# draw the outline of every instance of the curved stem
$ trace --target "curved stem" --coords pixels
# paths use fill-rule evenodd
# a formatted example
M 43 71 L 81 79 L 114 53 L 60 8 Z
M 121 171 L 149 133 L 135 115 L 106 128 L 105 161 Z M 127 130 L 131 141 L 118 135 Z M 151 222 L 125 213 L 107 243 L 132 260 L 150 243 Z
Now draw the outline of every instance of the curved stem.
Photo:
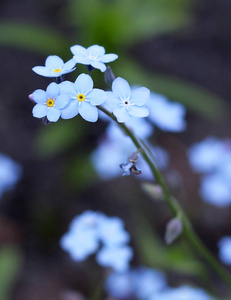
M 124 123 L 119 123 L 114 115 L 101 106 L 97 107 L 102 111 L 118 124 L 121 129 L 130 137 L 137 149 L 142 149 L 141 153 L 149 166 L 155 178 L 157 183 L 159 184 L 162 189 L 163 195 L 166 202 L 174 215 L 175 216 L 181 216 L 181 220 L 183 227 L 183 231 L 185 235 L 191 243 L 192 245 L 201 256 L 205 258 L 210 265 L 216 272 L 223 281 L 231 288 L 231 276 L 223 267 L 215 257 L 210 252 L 195 232 L 189 220 L 180 205 L 169 193 L 163 180 L 162 176 L 153 163 L 142 144 L 142 143 L 127 127 Z

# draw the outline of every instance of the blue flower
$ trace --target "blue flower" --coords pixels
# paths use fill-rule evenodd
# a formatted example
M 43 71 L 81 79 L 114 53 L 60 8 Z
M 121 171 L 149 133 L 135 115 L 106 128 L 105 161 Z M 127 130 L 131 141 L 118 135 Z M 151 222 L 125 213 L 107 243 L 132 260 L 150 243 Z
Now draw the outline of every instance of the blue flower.
M 107 97 L 107 93 L 100 89 L 93 88 L 93 81 L 89 75 L 85 74 L 80 74 L 77 78 L 75 82 L 73 83 L 69 81 L 65 81 L 60 84 L 60 89 L 62 94 L 68 95 L 71 101 L 65 108 L 62 112 L 61 117 L 64 119 L 69 119 L 74 117 L 79 114 L 87 121 L 92 122 L 96 122 L 98 118 L 98 111 L 95 105 L 101 105 L 106 101 Z
M 60 57 L 55 55 L 50 55 L 52 56 L 48 56 L 45 62 L 45 66 L 37 66 L 31 69 L 34 71 L 34 72 L 42 76 L 47 77 L 59 77 L 63 75 L 71 72 L 75 70 L 74 66 L 75 66 L 76 62 L 72 59 L 65 63 L 64 62 Z
M 106 69 L 106 65 L 104 63 L 112 62 L 113 61 L 118 58 L 118 55 L 114 54 L 105 54 L 105 50 L 104 47 L 98 45 L 94 45 L 87 48 L 87 49 L 79 45 L 75 45 L 70 48 L 74 56 L 73 57 L 76 63 L 84 64 L 85 65 L 89 65 L 102 71 L 103 73 Z
M 224 264 L 231 265 L 231 236 L 225 236 L 221 238 L 218 243 L 219 251 L 219 257 L 220 259 Z
M 34 117 L 38 118 L 42 118 L 46 116 L 49 121 L 51 122 L 55 122 L 60 118 L 62 109 L 67 105 L 69 101 L 69 97 L 66 95 L 61 95 L 60 92 L 60 86 L 57 84 L 53 82 L 47 87 L 46 91 L 39 89 L 33 92 L 33 100 L 37 103 L 34 107 L 32 112 Z
M 149 99 L 150 93 L 149 89 L 142 87 L 131 90 L 131 89 L 128 83 L 125 79 L 118 77 L 113 81 L 112 86 L 112 92 L 108 92 L 108 103 L 112 108 L 113 114 L 117 117 L 118 122 L 122 123 L 127 121 L 132 117 L 130 116 L 137 117 L 144 117 L 148 116 L 149 112 L 147 108 L 143 106 L 148 99 Z

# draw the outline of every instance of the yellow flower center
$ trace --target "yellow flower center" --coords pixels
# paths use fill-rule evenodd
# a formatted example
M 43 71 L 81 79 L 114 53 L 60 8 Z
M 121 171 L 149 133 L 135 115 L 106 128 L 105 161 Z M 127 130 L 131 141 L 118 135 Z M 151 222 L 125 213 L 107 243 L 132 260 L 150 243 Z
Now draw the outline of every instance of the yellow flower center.
M 55 73 L 61 72 L 61 69 L 59 68 L 52 71 Z
M 85 95 L 81 93 L 82 94 L 78 94 L 77 96 L 77 100 L 81 102 L 83 102 L 85 99 Z
M 53 107 L 55 103 L 54 99 L 50 99 L 52 98 L 48 99 L 46 103 L 48 107 Z

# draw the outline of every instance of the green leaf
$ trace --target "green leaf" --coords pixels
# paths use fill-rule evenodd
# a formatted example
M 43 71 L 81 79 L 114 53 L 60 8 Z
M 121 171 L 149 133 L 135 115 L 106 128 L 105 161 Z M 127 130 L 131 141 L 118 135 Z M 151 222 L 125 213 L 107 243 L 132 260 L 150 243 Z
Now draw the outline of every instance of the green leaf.
M 69 44 L 64 37 L 60 35 L 57 31 L 53 30 L 50 28 L 42 27 L 39 25 L 16 22 L 0 22 L 0 46 L 8 46 L 17 48 L 24 49 L 46 55 L 51 54 L 61 55 L 63 53 L 64 49 L 68 49 Z

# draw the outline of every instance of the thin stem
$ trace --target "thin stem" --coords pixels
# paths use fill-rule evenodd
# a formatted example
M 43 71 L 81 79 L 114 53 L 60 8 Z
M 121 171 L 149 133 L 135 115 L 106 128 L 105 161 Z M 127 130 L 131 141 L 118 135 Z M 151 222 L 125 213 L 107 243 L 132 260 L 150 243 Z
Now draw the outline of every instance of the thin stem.
M 102 111 L 118 124 L 121 129 L 130 137 L 137 149 L 142 149 L 141 153 L 149 166 L 155 178 L 157 183 L 159 184 L 162 189 L 163 195 L 166 202 L 174 215 L 175 216 L 181 216 L 181 221 L 183 226 L 183 230 L 185 235 L 191 243 L 192 245 L 201 256 L 205 258 L 210 265 L 216 272 L 223 281 L 231 288 L 231 276 L 223 267 L 218 261 L 210 252 L 201 240 L 197 235 L 192 227 L 191 223 L 178 202 L 170 195 L 163 180 L 162 176 L 155 166 L 147 153 L 145 148 L 142 143 L 127 127 L 124 123 L 119 123 L 114 115 L 101 106 L 97 107 Z

